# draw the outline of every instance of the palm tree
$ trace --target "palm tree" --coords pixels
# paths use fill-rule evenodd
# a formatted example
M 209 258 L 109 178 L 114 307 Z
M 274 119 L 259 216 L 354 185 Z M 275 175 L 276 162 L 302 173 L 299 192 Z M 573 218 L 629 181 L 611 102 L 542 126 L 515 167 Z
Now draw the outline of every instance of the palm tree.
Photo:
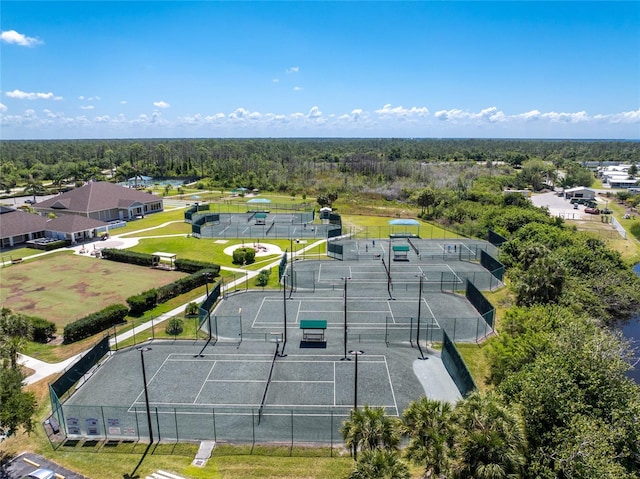
M 375 449 L 377 450 L 365 451 L 360 458 L 355 464 L 353 471 L 349 474 L 349 479 L 410 479 L 410 473 L 407 464 L 400 459 L 397 451 L 393 450 Z
M 475 392 L 455 408 L 454 415 L 458 428 L 454 440 L 454 458 L 450 470 L 452 479 L 503 479 L 520 477 L 524 465 L 527 446 L 524 427 L 520 414 L 504 403 L 500 396 L 494 393 L 483 394 Z
M 33 195 L 33 203 L 37 202 L 36 201 L 36 195 L 42 192 L 43 188 L 42 183 L 34 179 L 34 178 L 30 173 L 29 177 L 29 181 L 28 185 L 24 188 L 24 193 Z
M 346 446 L 354 451 L 354 460 L 357 456 L 357 450 L 370 451 L 380 448 L 395 450 L 399 445 L 401 437 L 399 428 L 400 424 L 399 419 L 386 415 L 384 407 L 371 407 L 366 405 L 361 409 L 352 409 L 349 418 L 344 421 L 341 431 Z
M 31 335 L 32 325 L 28 318 L 22 315 L 16 314 L 7 308 L 3 308 L 0 312 L 0 358 L 9 359 L 10 365 L 12 369 L 17 369 L 17 360 L 19 351 L 23 349 Z
M 402 431 L 408 438 L 408 443 L 405 450 L 406 457 L 415 463 L 424 464 L 425 468 L 425 477 L 439 476 L 446 471 L 449 463 L 451 449 L 454 433 L 454 424 L 452 418 L 453 408 L 450 403 L 423 397 L 417 401 L 413 401 L 403 413 Z

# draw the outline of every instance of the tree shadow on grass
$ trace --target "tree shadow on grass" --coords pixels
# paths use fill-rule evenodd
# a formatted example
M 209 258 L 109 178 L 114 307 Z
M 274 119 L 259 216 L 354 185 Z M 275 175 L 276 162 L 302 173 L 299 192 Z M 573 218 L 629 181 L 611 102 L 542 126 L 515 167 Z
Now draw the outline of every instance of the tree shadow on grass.
M 137 475 L 137 471 L 142 464 L 148 454 L 150 453 L 151 449 L 151 448 L 155 445 L 151 443 L 149 444 L 148 444 L 139 461 L 132 472 L 129 474 L 125 474 L 123 475 L 123 479 L 139 479 L 140 475 Z

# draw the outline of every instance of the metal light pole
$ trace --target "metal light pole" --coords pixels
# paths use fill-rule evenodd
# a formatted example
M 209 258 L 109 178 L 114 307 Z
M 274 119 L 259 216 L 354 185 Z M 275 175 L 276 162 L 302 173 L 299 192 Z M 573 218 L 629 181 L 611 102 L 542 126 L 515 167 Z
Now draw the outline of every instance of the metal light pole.
M 416 336 L 418 348 L 420 352 L 420 360 L 426 360 L 420 344 L 420 335 L 421 313 L 422 295 L 423 287 L 424 273 L 419 276 L 419 283 L 418 306 L 418 310 L 417 325 Z
M 153 442 L 153 436 L 151 416 L 148 394 L 148 390 L 146 377 L 146 373 L 144 359 L 144 352 L 151 350 L 153 348 L 145 347 L 141 347 L 136 349 L 141 352 L 141 363 L 143 375 L 144 389 L 146 410 L 148 425 L 149 436 L 150 444 L 154 443 Z
M 205 276 L 206 295 L 206 299 L 208 299 L 209 294 L 208 283 L 212 280 L 212 276 L 211 273 L 203 273 L 204 278 Z
M 286 282 L 288 275 L 284 274 L 282 277 L 283 281 L 283 318 L 284 322 L 283 341 L 283 347 L 279 355 L 281 357 L 285 357 L 284 351 L 286 346 L 287 338 L 287 312 L 286 299 L 287 301 L 286 292 Z
M 351 360 L 347 355 L 347 343 L 348 339 L 347 334 L 347 282 L 352 278 L 348 277 L 343 277 L 344 283 L 343 299 L 344 309 L 344 356 L 340 360 Z
M 356 410 L 358 406 L 358 356 L 364 354 L 364 352 L 360 350 L 350 350 L 348 354 L 355 356 L 355 365 L 354 388 L 354 410 Z
M 355 356 L 355 364 L 354 387 L 354 412 L 357 411 L 358 403 L 357 395 L 358 387 L 358 356 L 364 354 L 364 352 L 359 350 L 352 350 L 348 353 Z M 354 461 L 357 461 L 357 451 L 358 447 L 356 442 L 353 448 Z

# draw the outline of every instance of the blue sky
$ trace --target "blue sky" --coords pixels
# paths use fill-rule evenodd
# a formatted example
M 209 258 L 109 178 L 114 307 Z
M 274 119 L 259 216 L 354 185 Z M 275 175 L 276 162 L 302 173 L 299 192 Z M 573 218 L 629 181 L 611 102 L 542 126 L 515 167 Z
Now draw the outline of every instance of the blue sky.
M 480 2 L 384 2 L 240 1 L 42 2 L 3 0 L 0 5 L 0 122 L 2 139 L 211 137 L 487 137 L 510 138 L 640 138 L 640 2 Z

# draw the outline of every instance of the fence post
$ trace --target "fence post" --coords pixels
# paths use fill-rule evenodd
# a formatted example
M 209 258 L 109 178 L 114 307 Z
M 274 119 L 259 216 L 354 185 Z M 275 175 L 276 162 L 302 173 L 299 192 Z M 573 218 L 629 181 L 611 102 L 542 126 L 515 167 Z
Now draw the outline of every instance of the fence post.
M 212 408 L 212 420 L 213 424 L 214 440 L 215 441 L 217 442 L 216 422 L 215 417 L 215 408 Z
M 158 442 L 162 441 L 161 440 L 161 435 L 159 419 L 158 409 L 159 408 L 155 407 L 156 416 L 156 420 L 158 432 Z
M 176 408 L 174 406 L 174 418 L 176 437 L 176 442 L 179 442 L 179 436 L 178 425 Z
M 108 441 L 108 431 L 107 424 L 105 420 L 104 411 L 104 407 L 102 406 L 100 406 L 101 413 L 104 431 L 106 441 L 107 439 Z
M 333 409 L 331 409 L 330 414 L 330 456 L 333 457 L 333 443 L 334 423 L 334 413 Z
M 290 456 L 292 456 L 292 454 L 294 443 L 294 413 L 292 408 L 291 413 L 291 443 Z

